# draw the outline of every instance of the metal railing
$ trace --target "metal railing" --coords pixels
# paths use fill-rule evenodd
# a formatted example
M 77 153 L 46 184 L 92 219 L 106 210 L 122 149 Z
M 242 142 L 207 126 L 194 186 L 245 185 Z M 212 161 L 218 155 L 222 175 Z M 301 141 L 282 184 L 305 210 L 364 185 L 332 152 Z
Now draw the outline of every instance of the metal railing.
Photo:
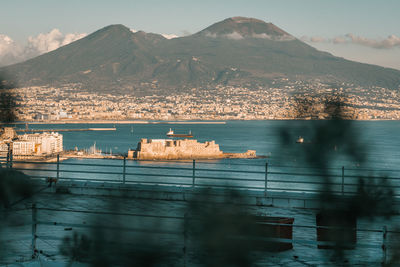
M 323 192 L 324 186 L 328 184 L 334 193 L 348 195 L 356 192 L 359 178 L 364 178 L 368 181 L 390 181 L 390 185 L 380 184 L 381 188 L 389 187 L 394 190 L 395 196 L 400 196 L 400 170 L 384 170 L 391 175 L 374 175 L 373 170 L 358 169 L 345 167 L 324 169 L 288 166 L 275 166 L 266 162 L 262 164 L 223 163 L 204 161 L 173 161 L 159 162 L 147 161 L 111 160 L 104 160 L 92 162 L 88 159 L 74 162 L 62 161 L 59 156 L 55 162 L 43 162 L 16 160 L 0 160 L 3 167 L 10 168 L 24 172 L 34 179 L 43 179 L 54 178 L 61 181 L 79 181 L 101 183 L 109 183 L 121 185 L 137 184 L 194 188 L 230 188 L 260 191 L 266 193 L 276 191 L 311 193 Z M 97 214 L 143 218 L 153 218 L 157 220 L 173 220 L 182 222 L 188 219 L 182 216 L 167 216 L 147 214 L 122 213 L 84 210 L 62 209 L 32 206 L 31 210 L 32 214 L 28 224 L 31 228 L 31 236 L 30 245 L 32 256 L 36 255 L 42 251 L 46 252 L 46 248 L 40 246 L 53 240 L 62 241 L 64 236 L 54 235 L 51 231 L 41 232 L 39 226 L 48 229 L 58 226 L 73 229 L 89 229 L 97 226 L 89 224 L 63 221 L 57 221 L 41 216 L 41 212 L 79 213 L 92 215 Z M 362 240 L 356 244 L 356 248 L 369 248 L 382 251 L 382 262 L 387 262 L 388 234 L 399 235 L 400 232 L 389 230 L 385 227 L 378 229 L 355 229 L 358 235 L 371 234 L 377 235 L 373 243 Z M 157 229 L 150 229 L 135 227 L 118 227 L 108 226 L 107 229 L 150 234 L 163 234 L 175 236 L 180 241 L 178 251 L 183 251 L 182 257 L 186 260 L 187 255 L 188 235 L 185 226 L 180 230 Z M 290 243 L 297 245 L 310 245 L 314 246 L 330 244 L 311 238 L 280 239 L 275 241 Z M 330 229 L 330 227 L 302 224 L 293 224 L 294 231 L 306 231 L 306 229 Z M 266 224 L 288 226 L 284 224 L 264 223 Z M 59 248 L 50 243 L 49 247 Z M 376 187 L 372 182 L 369 186 Z
M 350 195 L 357 192 L 360 177 L 366 180 L 365 187 L 379 187 L 383 189 L 388 188 L 392 189 L 396 197 L 400 197 L 400 170 L 379 170 L 379 173 L 389 173 L 376 175 L 374 171 L 369 169 L 341 168 L 324 169 L 289 166 L 275 166 L 266 162 L 262 165 L 256 164 L 228 163 L 230 164 L 202 161 L 131 161 L 124 158 L 120 160 L 97 160 L 92 163 L 61 161 L 58 155 L 57 160 L 53 162 L 42 162 L 27 160 L 0 161 L 4 167 L 22 171 L 34 179 L 43 179 L 54 178 L 58 181 L 82 181 L 108 183 L 171 186 L 189 188 L 227 188 L 231 189 L 263 191 L 264 193 L 275 192 L 321 193 L 328 188 L 330 192 L 341 195 Z
M 186 215 L 184 216 L 173 216 L 153 214 L 131 213 L 101 211 L 58 208 L 39 207 L 33 203 L 32 208 L 22 209 L 27 212 L 31 211 L 31 218 L 26 220 L 25 225 L 27 226 L 31 225 L 30 256 L 33 259 L 42 255 L 53 255 L 49 260 L 54 260 L 53 256 L 60 254 L 60 245 L 66 236 L 71 236 L 65 230 L 83 232 L 97 228 L 107 231 L 117 231 L 125 233 L 131 232 L 149 235 L 167 235 L 171 236 L 176 247 L 178 258 L 187 263 L 190 252 L 190 244 L 196 240 L 190 241 L 190 232 L 187 228 L 197 219 Z M 140 219 L 152 219 L 158 221 L 167 220 L 177 223 L 175 229 L 149 228 L 148 226 L 140 227 L 129 227 L 110 225 L 111 226 L 71 222 L 67 220 L 60 219 L 61 213 L 65 214 L 63 218 L 76 218 L 77 215 L 90 215 L 121 216 L 132 217 Z M 274 223 L 262 222 L 261 224 L 273 226 L 286 226 L 293 227 L 293 239 L 263 236 L 259 237 L 254 237 L 256 241 L 276 242 L 283 243 L 289 243 L 295 246 L 305 246 L 309 249 L 315 249 L 320 245 L 326 246 L 327 245 L 334 246 L 336 243 L 329 241 L 318 241 L 316 237 L 317 229 L 335 229 L 335 227 L 320 226 L 307 224 L 296 224 Z M 364 229 L 356 227 L 354 230 L 357 236 L 362 236 L 368 234 L 373 234 L 372 241 L 358 237 L 358 239 L 355 243 L 349 244 L 354 249 L 373 249 L 377 252 L 368 255 L 375 255 L 375 259 L 383 263 L 387 263 L 388 253 L 388 248 L 394 248 L 397 244 L 393 244 L 388 241 L 388 235 L 393 235 L 393 240 L 397 240 L 400 232 L 387 229 L 386 225 L 379 229 Z M 298 231 L 309 231 L 314 230 L 314 234 L 307 235 L 309 238 L 296 238 Z M 60 231 L 53 231 L 52 229 L 57 227 L 63 229 Z M 375 253 L 381 251 L 380 256 Z M 58 216 L 53 216 L 55 212 Z M 252 239 L 252 237 L 244 237 Z

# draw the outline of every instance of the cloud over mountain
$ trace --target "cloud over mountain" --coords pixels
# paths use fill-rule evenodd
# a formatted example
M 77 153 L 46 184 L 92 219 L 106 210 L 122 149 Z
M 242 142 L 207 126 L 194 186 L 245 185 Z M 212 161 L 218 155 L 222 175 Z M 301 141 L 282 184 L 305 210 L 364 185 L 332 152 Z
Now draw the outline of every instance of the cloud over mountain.
M 153 91 L 162 94 L 169 94 L 173 91 L 191 88 L 210 88 L 220 84 L 227 85 L 268 87 L 277 79 L 285 78 L 306 81 L 317 79 L 324 82 L 347 83 L 359 86 L 378 86 L 398 89 L 400 84 L 400 72 L 392 69 L 350 61 L 316 49 L 296 38 L 273 24 L 252 18 L 234 17 L 215 23 L 192 35 L 168 39 L 159 34 L 136 31 L 120 24 L 106 26 L 77 41 L 25 62 L 2 68 L 0 70 L 13 75 L 20 86 L 43 85 L 62 85 L 73 82 L 81 84 L 84 89 L 100 92 L 132 93 L 149 94 Z M 38 53 L 51 50 L 67 42 L 76 36 L 68 37 L 55 30 L 49 33 L 30 38 L 28 48 Z M 344 36 L 342 40 L 337 37 L 336 42 L 354 42 L 367 43 L 362 39 L 357 39 L 353 36 Z M 3 36 L 3 45 L 7 46 L 13 44 L 12 40 Z M 391 38 L 384 45 L 394 45 L 396 38 Z M 328 42 L 323 38 L 313 38 L 314 42 Z
M 396 47 L 400 47 L 400 37 L 394 35 L 390 35 L 386 38 L 382 39 L 373 39 L 357 35 L 350 33 L 342 36 L 338 36 L 334 38 L 325 38 L 318 36 L 308 37 L 310 36 L 305 36 L 301 37 L 301 40 L 311 43 L 323 43 L 344 44 L 355 44 L 368 47 L 379 49 L 388 49 Z
M 69 44 L 88 35 L 85 33 L 71 33 L 63 34 L 59 29 L 55 28 L 47 33 L 41 33 L 35 36 L 30 36 L 24 44 L 19 43 L 15 42 L 12 38 L 4 34 L 0 34 L 0 66 L 5 66 L 24 61 L 29 59 L 54 50 L 60 47 Z M 180 36 L 173 34 L 161 34 L 164 38 L 169 39 L 177 38 Z M 129 29 L 134 33 L 139 32 L 135 29 Z
M 177 38 L 180 36 L 173 34 L 161 34 L 164 38 L 169 39 Z
M 54 50 L 60 47 L 68 44 L 84 37 L 88 34 L 84 33 L 70 33 L 64 34 L 58 29 L 54 29 L 47 33 L 41 33 L 36 36 L 30 36 L 25 44 L 20 44 L 16 42 L 10 37 L 4 34 L 0 34 L 0 66 L 8 65 L 29 59 L 37 56 Z
M 169 39 L 178 38 L 179 36 L 175 34 L 161 34 L 164 38 Z M 138 32 L 138 30 L 130 28 L 130 30 L 133 34 L 134 33 Z
M 62 34 L 59 29 L 54 29 L 47 33 L 42 33 L 34 37 L 28 37 L 28 43 L 25 49 L 36 51 L 40 53 L 46 53 L 54 50 L 60 47 L 82 38 L 88 34 L 82 33 L 75 33 Z

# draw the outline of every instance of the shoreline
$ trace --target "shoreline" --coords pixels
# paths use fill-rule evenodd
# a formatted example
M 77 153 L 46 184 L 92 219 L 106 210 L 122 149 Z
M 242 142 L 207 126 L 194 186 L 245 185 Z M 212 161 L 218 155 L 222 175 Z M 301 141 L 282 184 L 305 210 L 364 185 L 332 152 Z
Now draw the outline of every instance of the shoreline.
M 35 124 L 39 125 L 52 124 L 226 124 L 226 121 L 152 121 L 142 120 L 144 121 L 136 120 L 96 120 L 93 121 L 89 120 L 82 120 L 78 121 L 30 121 L 24 122 L 20 121 L 9 123 L 10 124 L 30 124 L 34 125 Z
M 330 121 L 326 119 L 321 120 L 317 119 L 308 120 L 310 119 L 260 119 L 254 119 L 248 120 L 244 119 L 242 120 L 182 120 L 172 121 L 164 120 L 166 121 L 158 120 L 153 121 L 151 120 L 88 120 L 54 121 L 19 121 L 8 123 L 3 123 L 1 124 L 16 125 L 28 124 L 35 125 L 41 125 L 72 124 L 225 124 L 229 121 L 236 121 L 234 122 L 243 121 Z M 399 122 L 400 120 L 394 119 L 370 119 L 368 120 L 343 120 L 346 121 L 360 122 L 381 121 L 390 121 Z
M 167 159 L 169 158 L 155 159 L 142 159 L 124 157 L 130 161 L 149 162 L 172 162 L 177 161 L 210 160 L 233 159 L 259 159 L 268 158 L 268 156 L 261 155 L 252 157 L 239 155 L 234 155 L 243 153 L 224 153 L 224 155 L 220 157 L 203 157 L 195 158 L 197 157 L 191 158 L 175 158 Z M 61 162 L 70 159 L 95 159 L 118 160 L 123 160 L 124 156 L 120 155 L 85 155 L 81 156 L 77 155 L 60 155 L 59 162 Z M 15 157 L 12 164 L 22 164 L 32 162 L 53 163 L 57 163 L 57 156 L 50 157 L 44 158 L 30 157 L 28 156 L 20 159 Z

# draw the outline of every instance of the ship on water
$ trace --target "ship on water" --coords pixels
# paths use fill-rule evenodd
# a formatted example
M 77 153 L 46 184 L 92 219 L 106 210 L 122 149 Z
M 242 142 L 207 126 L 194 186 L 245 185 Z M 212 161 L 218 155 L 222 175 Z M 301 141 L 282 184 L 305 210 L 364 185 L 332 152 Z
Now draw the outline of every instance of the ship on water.
M 171 137 L 180 137 L 189 138 L 193 138 L 193 136 L 190 130 L 188 134 L 175 134 L 173 130 L 170 128 L 171 129 L 167 132 L 166 136 Z

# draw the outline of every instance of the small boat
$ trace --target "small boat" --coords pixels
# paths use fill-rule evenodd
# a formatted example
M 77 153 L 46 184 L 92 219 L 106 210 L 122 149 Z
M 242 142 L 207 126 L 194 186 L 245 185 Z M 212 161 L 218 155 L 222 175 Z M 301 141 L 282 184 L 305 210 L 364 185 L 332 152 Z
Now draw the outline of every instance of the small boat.
M 299 136 L 297 140 L 296 139 L 296 143 L 303 143 L 304 142 L 304 138 L 300 136 Z
M 170 127 L 170 130 L 168 131 L 166 135 L 169 137 L 182 137 L 193 138 L 193 136 L 190 130 L 188 134 L 175 134 L 173 130 Z

